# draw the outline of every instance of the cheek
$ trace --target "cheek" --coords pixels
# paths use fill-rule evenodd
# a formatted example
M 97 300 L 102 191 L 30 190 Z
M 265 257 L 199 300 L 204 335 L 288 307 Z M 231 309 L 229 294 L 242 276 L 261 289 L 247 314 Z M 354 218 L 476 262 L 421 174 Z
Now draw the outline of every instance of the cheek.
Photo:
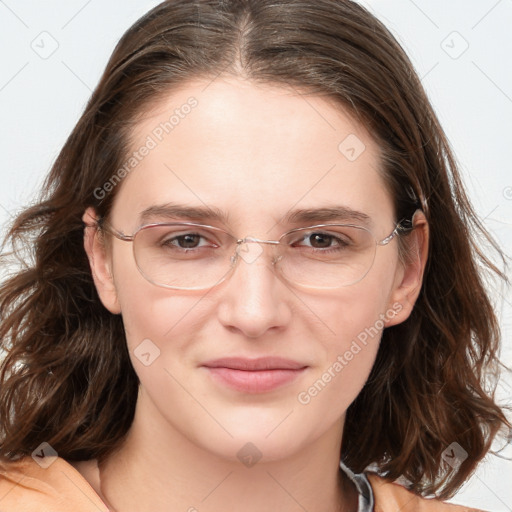
M 343 289 L 337 297 L 323 300 L 317 303 L 317 310 L 328 327 L 329 335 L 322 338 L 322 345 L 325 352 L 325 359 L 310 382 L 310 387 L 303 389 L 297 400 L 304 405 L 314 404 L 310 409 L 317 412 L 326 411 L 333 421 L 338 416 L 343 413 L 360 392 L 366 381 L 373 367 L 386 321 L 394 317 L 401 309 L 400 305 L 389 304 L 388 300 L 391 292 L 393 277 L 391 273 L 383 270 L 389 269 L 388 264 L 381 267 L 377 267 L 360 282 L 355 285 Z
M 155 287 L 149 283 L 128 283 L 126 293 L 120 292 L 120 300 L 124 325 L 129 349 L 131 353 L 136 350 L 138 345 L 148 339 L 157 346 L 163 355 L 171 351 L 176 355 L 186 346 L 190 337 L 196 332 L 193 323 L 200 313 L 201 308 L 198 304 L 200 297 L 191 297 L 175 294 L 173 291 Z
M 337 303 L 332 305 L 328 317 L 332 319 L 331 328 L 333 332 L 331 339 L 325 346 L 328 356 L 327 365 L 323 372 L 327 371 L 329 375 L 336 374 L 337 386 L 343 387 L 343 393 L 349 395 L 353 399 L 364 384 L 373 364 L 378 348 L 384 323 L 382 316 L 385 306 L 384 301 L 380 300 L 379 294 L 370 293 L 362 287 L 346 293 Z M 325 374 L 325 379 L 330 382 L 329 376 Z M 337 378 L 341 374 L 341 379 Z
M 190 323 L 192 318 L 201 309 L 200 296 L 193 295 L 158 287 L 149 282 L 141 275 L 136 266 L 130 251 L 122 248 L 114 256 L 114 268 L 115 284 L 124 324 L 129 352 L 136 371 L 143 370 L 147 362 L 148 356 L 141 357 L 141 352 L 145 354 L 150 353 L 150 362 L 154 361 L 169 352 L 171 347 L 174 354 L 178 353 L 184 344 L 183 339 L 184 331 L 195 332 Z M 172 344 L 167 343 L 167 340 L 173 340 Z
M 350 348 L 352 342 L 356 340 L 363 345 L 377 345 L 386 320 L 395 316 L 396 312 L 390 300 L 394 285 L 394 272 L 395 268 L 393 254 L 391 253 L 380 258 L 376 258 L 374 265 L 368 274 L 358 283 L 341 289 L 319 300 L 316 307 L 329 329 L 331 340 L 327 345 L 331 352 L 343 353 Z M 371 350 L 376 352 L 376 347 Z

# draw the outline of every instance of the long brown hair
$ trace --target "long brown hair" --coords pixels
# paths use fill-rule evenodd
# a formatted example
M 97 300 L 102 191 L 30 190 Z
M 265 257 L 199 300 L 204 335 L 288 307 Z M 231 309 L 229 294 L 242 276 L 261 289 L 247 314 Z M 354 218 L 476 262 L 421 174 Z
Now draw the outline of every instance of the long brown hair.
M 415 492 L 450 497 L 470 475 L 502 426 L 509 426 L 501 408 L 495 403 L 487 376 L 496 372 L 499 328 L 478 267 L 504 277 L 478 247 L 482 238 L 501 253 L 476 217 L 463 189 L 450 146 L 408 57 L 389 31 L 364 8 L 349 0 L 174 0 L 161 3 L 133 25 L 120 40 L 84 112 L 52 167 L 39 202 L 22 212 L 13 223 L 6 240 L 12 247 L 3 257 L 17 255 L 25 264 L 3 283 L 0 293 L 0 340 L 5 354 L 0 373 L 0 458 L 7 461 L 30 453 L 45 440 L 66 460 L 102 459 L 120 445 L 133 420 L 139 381 L 129 359 L 121 316 L 109 313 L 98 299 L 84 249 L 82 214 L 87 207 L 94 207 L 101 218 L 108 216 L 117 187 L 107 194 L 97 192 L 116 175 L 128 156 L 131 132 L 141 115 L 177 87 L 202 76 L 211 80 L 221 73 L 239 74 L 252 81 L 279 84 L 331 99 L 367 126 L 382 150 L 383 175 L 394 200 L 396 219 L 406 216 L 420 205 L 426 214 L 431 234 L 428 263 L 421 292 L 409 320 L 384 331 L 377 359 L 367 383 L 347 413 L 341 457 L 356 472 L 374 463 L 387 478 L 406 477 Z M 454 468 L 442 462 L 442 452 L 455 441 L 467 452 L 468 458 Z

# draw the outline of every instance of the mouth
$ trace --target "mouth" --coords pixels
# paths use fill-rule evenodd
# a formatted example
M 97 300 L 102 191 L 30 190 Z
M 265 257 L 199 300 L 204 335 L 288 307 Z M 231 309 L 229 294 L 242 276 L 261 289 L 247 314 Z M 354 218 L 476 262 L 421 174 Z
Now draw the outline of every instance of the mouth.
M 250 393 L 260 393 L 272 391 L 294 381 L 306 371 L 307 365 L 288 359 L 273 357 L 265 357 L 256 359 L 238 358 L 226 358 L 209 361 L 202 365 L 216 382 L 241 392 Z

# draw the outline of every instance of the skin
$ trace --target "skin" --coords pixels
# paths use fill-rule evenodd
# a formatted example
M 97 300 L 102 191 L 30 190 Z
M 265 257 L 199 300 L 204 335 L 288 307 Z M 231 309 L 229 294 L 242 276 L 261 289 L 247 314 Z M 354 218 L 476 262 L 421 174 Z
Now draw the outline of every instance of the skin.
M 95 211 L 84 212 L 86 249 L 100 298 L 107 309 L 123 316 L 131 360 L 141 382 L 133 425 L 123 446 L 101 465 L 99 475 L 92 460 L 75 465 L 108 505 L 121 512 L 168 511 L 291 511 L 356 510 L 357 498 L 353 486 L 339 471 L 339 456 L 346 410 L 362 389 L 374 362 L 380 338 L 378 333 L 307 405 L 299 403 L 298 394 L 308 389 L 349 348 L 358 335 L 399 303 L 400 312 L 385 321 L 386 327 L 406 320 L 420 291 L 428 243 L 428 228 L 422 213 L 415 216 L 416 231 L 408 238 L 413 256 L 406 266 L 399 261 L 396 240 L 378 249 L 372 270 L 359 283 L 335 290 L 302 289 L 282 280 L 271 269 L 268 245 L 253 263 L 240 262 L 230 278 L 208 292 L 168 290 L 151 284 L 136 270 L 131 244 L 115 239 L 104 245 L 94 225 Z M 257 84 L 225 75 L 212 82 L 192 82 L 173 92 L 143 119 L 134 131 L 133 148 L 140 147 L 154 128 L 193 95 L 199 104 L 119 185 L 110 220 L 114 227 L 130 235 L 140 226 L 139 213 L 149 206 L 174 201 L 196 206 L 213 206 L 229 213 L 229 224 L 221 225 L 240 238 L 251 235 L 268 241 L 297 226 L 280 222 L 290 209 L 343 205 L 368 214 L 375 237 L 384 238 L 394 229 L 393 203 L 381 177 L 379 149 L 363 126 L 324 98 L 304 96 L 283 87 Z M 272 354 L 293 359 L 309 366 L 297 380 L 271 392 L 249 395 L 215 383 L 200 364 L 210 359 L 235 355 L 253 358 Z M 337 147 L 350 134 L 355 134 L 367 147 L 355 161 L 349 161 Z M 142 365 L 133 350 L 148 337 L 160 349 L 160 356 L 149 366 Z M 250 441 L 263 456 L 252 468 L 242 464 L 236 454 Z

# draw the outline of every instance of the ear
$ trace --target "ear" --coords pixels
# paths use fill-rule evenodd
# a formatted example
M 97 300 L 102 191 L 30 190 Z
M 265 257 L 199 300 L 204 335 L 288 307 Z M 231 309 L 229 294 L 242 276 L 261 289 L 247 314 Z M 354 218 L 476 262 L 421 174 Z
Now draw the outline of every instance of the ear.
M 407 319 L 411 313 L 421 289 L 424 274 L 428 256 L 429 240 L 429 228 L 428 223 L 424 214 L 421 210 L 417 210 L 414 215 L 412 220 L 414 229 L 410 234 L 406 235 L 407 253 L 396 274 L 394 286 L 388 305 L 395 313 L 393 317 L 386 320 L 385 326 L 388 327 L 401 323 Z
M 101 234 L 97 225 L 97 216 L 94 208 L 88 208 L 83 215 L 82 219 L 85 224 L 84 233 L 84 247 L 89 260 L 90 267 L 95 285 L 100 298 L 104 306 L 113 314 L 119 314 L 121 311 L 114 283 L 109 252 L 102 234 Z

